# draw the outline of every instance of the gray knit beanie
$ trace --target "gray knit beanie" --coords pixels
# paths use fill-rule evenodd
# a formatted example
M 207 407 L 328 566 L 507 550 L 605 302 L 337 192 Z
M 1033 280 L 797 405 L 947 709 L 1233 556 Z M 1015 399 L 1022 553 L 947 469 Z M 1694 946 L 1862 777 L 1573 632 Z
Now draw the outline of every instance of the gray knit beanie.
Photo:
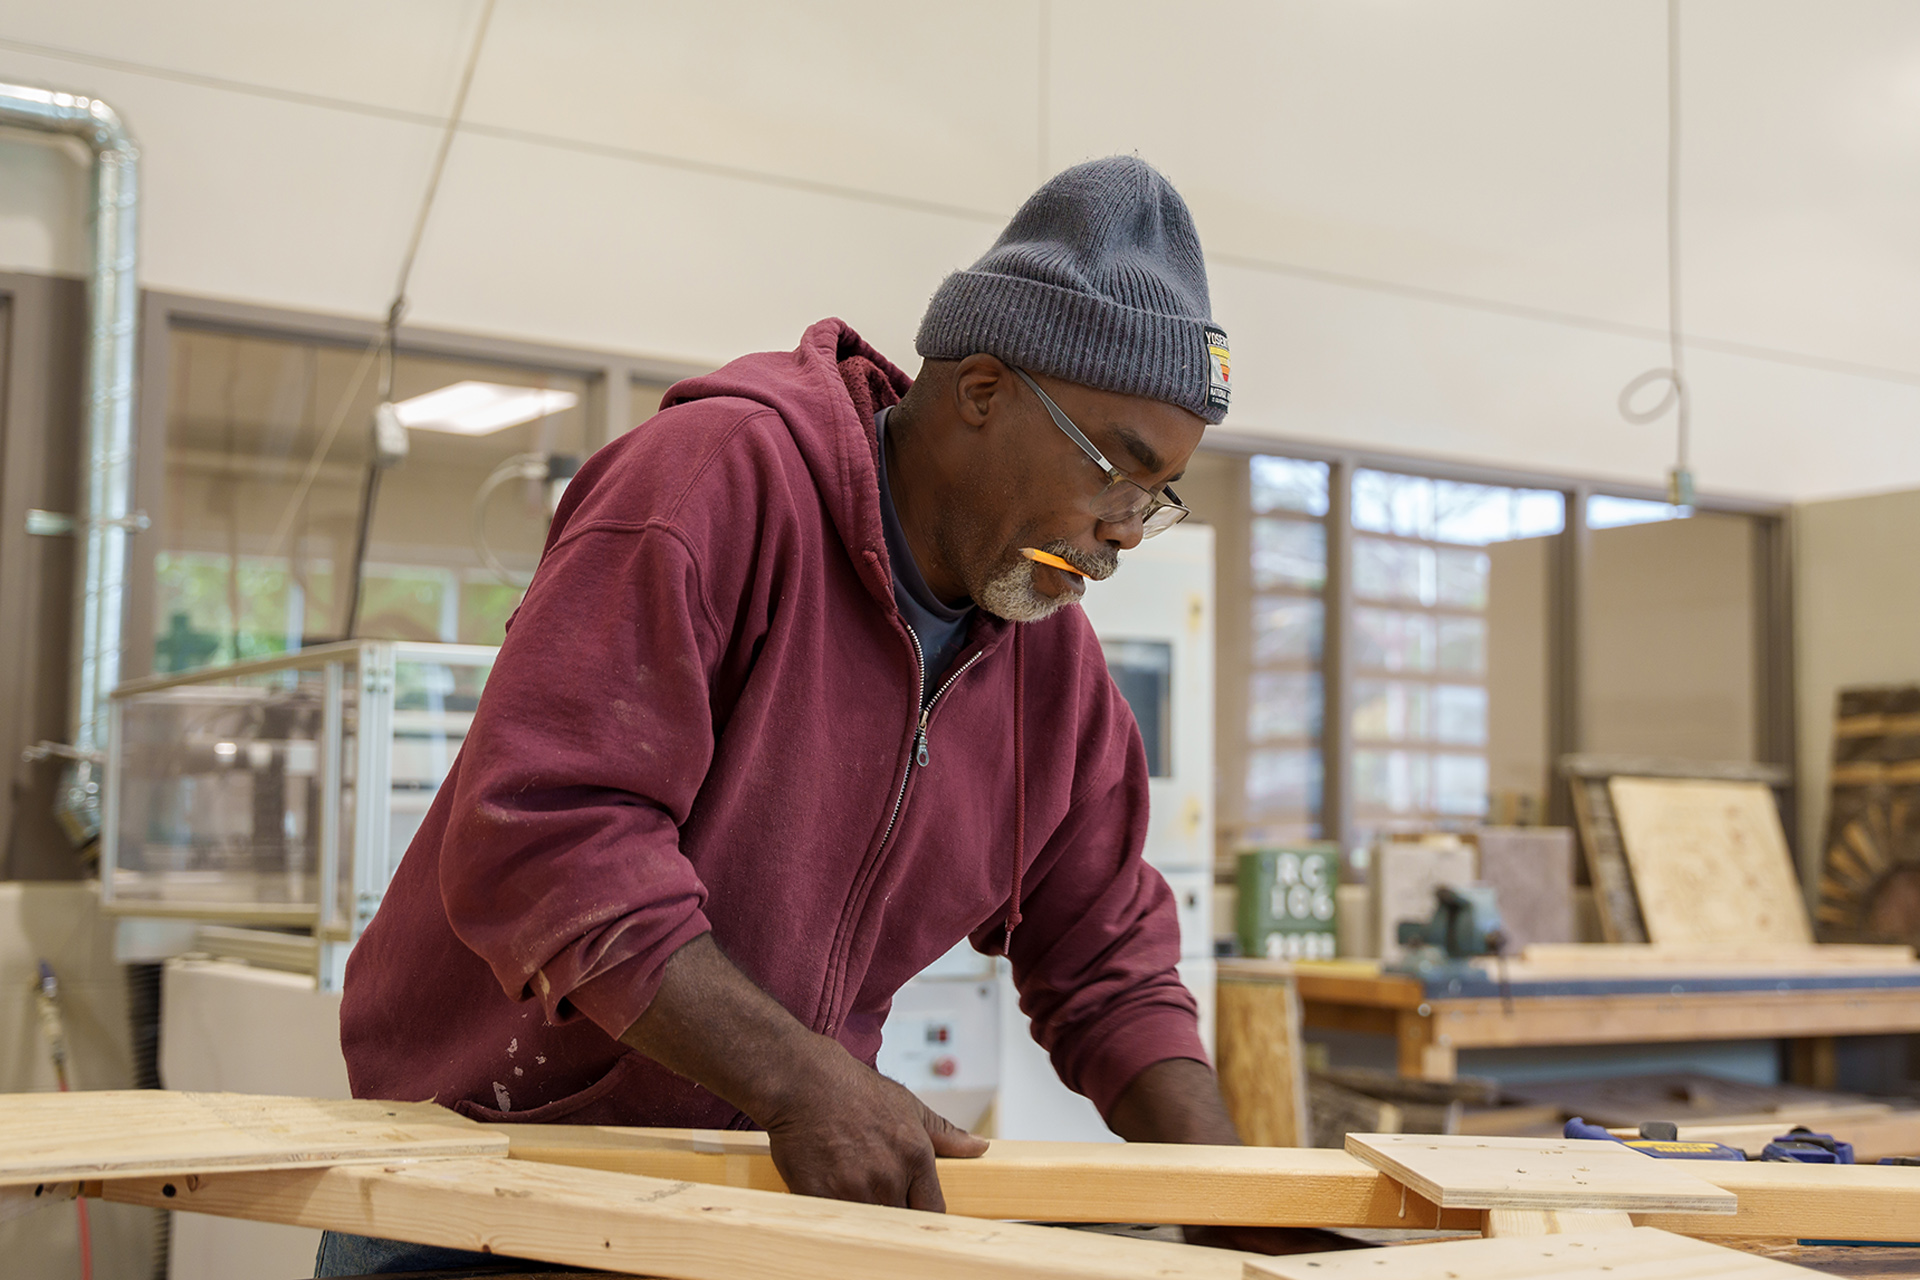
M 936 291 L 916 336 L 918 354 L 927 359 L 955 359 L 986 353 L 1017 367 L 1098 389 L 1159 400 L 1190 410 L 1210 424 L 1222 421 L 1228 409 L 1230 360 L 1225 332 L 1212 323 L 1204 259 L 1189 209 L 1167 178 L 1136 156 L 1114 156 L 1077 165 L 1053 177 L 1027 200 L 994 244 L 971 268 L 951 274 Z

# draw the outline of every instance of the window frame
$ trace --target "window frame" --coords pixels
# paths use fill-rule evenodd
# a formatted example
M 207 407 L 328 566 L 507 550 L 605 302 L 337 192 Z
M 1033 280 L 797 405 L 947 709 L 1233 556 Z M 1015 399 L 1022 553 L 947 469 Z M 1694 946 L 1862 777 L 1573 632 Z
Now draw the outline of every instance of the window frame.
M 1593 552 L 1586 501 L 1595 494 L 1665 503 L 1667 494 L 1653 486 L 1355 448 L 1339 448 L 1282 435 L 1258 435 L 1210 429 L 1202 449 L 1239 463 L 1238 509 L 1222 513 L 1218 595 L 1222 603 L 1220 659 L 1223 668 L 1237 668 L 1251 678 L 1251 495 L 1247 461 L 1256 455 L 1273 455 L 1328 465 L 1326 582 L 1321 594 L 1325 630 L 1322 638 L 1321 836 L 1347 850 L 1355 847 L 1353 735 L 1354 682 L 1353 473 L 1367 469 L 1453 482 L 1556 491 L 1563 494 L 1565 521 L 1554 547 L 1548 638 L 1548 749 L 1552 760 L 1584 751 L 1582 651 Z M 1750 517 L 1754 537 L 1755 761 L 1784 767 L 1797 778 L 1793 655 L 1791 503 L 1702 492 L 1692 510 Z M 1217 757 L 1222 763 L 1217 811 L 1225 818 L 1244 812 L 1245 765 L 1251 749 L 1244 712 L 1216 722 Z M 1797 856 L 1796 793 L 1791 784 L 1780 793 L 1783 824 Z M 1547 821 L 1570 825 L 1570 803 L 1563 786 L 1550 787 Z M 1216 872 L 1228 876 L 1237 829 L 1223 820 Z M 1232 684 L 1233 670 L 1222 669 L 1219 685 Z M 1235 627 L 1248 635 L 1228 640 Z
M 123 618 L 123 680 L 152 674 L 156 637 L 157 559 L 162 550 L 174 330 L 186 329 L 365 350 L 382 333 L 381 321 L 274 307 L 147 289 L 141 295 L 139 380 L 136 394 L 134 507 L 149 516 L 148 527 L 129 538 L 126 612 Z M 711 372 L 711 366 L 592 349 L 576 348 L 402 324 L 394 338 L 398 354 L 477 361 L 585 377 L 588 387 L 586 448 L 590 454 L 650 415 L 650 406 L 635 406 L 633 393 L 635 383 L 669 383 Z

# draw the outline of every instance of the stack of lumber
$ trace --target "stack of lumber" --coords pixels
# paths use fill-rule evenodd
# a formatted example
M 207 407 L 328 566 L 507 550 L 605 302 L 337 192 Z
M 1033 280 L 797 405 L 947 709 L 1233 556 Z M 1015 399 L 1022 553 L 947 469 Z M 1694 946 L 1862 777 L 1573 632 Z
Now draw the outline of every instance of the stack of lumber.
M 1896 1239 L 1920 1219 L 1920 1168 L 1709 1165 L 1651 1161 L 1615 1144 L 1407 1135 L 1350 1135 L 1346 1151 L 997 1142 L 981 1159 L 940 1161 L 949 1216 L 785 1195 L 763 1135 L 553 1126 L 481 1126 L 424 1105 L 151 1093 L 0 1097 L 0 1184 L 31 1200 L 78 1192 L 120 1202 L 352 1232 L 547 1262 L 682 1280 L 727 1280 L 756 1275 L 847 1280 L 910 1275 L 935 1280 L 991 1274 L 1021 1280 L 1213 1280 L 1338 1274 L 1363 1255 L 1381 1280 L 1590 1274 L 1596 1258 L 1614 1280 L 1705 1274 L 1786 1280 L 1791 1271 L 1711 1244 L 1707 1237 L 1778 1235 Z M 1493 1238 L 1281 1259 L 1000 1221 L 1005 1218 L 1482 1231 Z

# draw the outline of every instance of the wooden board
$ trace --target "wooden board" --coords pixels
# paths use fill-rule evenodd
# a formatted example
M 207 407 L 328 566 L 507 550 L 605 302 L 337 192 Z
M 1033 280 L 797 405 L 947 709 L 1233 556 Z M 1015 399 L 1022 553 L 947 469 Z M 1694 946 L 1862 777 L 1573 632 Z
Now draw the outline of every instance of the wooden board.
M 1218 1077 L 1225 1104 L 1243 1140 L 1254 1146 L 1289 1147 L 1308 1145 L 1312 1137 L 1307 1106 L 1301 1006 L 1292 975 L 1245 969 L 1222 969 L 1216 973 L 1215 1014 Z
M 1575 939 L 1573 896 L 1573 833 L 1567 828 L 1541 827 L 1537 828 L 1483 828 L 1474 834 L 1479 853 L 1479 879 L 1495 888 L 1509 954 L 1532 944 L 1572 943 Z
M 1729 1215 L 1738 1208 L 1735 1196 L 1699 1178 L 1681 1162 L 1657 1160 L 1610 1141 L 1427 1135 L 1348 1135 L 1346 1150 L 1443 1208 L 1513 1209 L 1560 1209 L 1580 1211 L 1679 1211 Z
M 431 1157 L 505 1154 L 506 1140 L 476 1123 L 432 1104 L 310 1099 L 150 1090 L 0 1095 L 0 1186 L 116 1177 L 149 1172 L 181 1173 Z
M 1811 1165 L 1794 1162 L 1691 1162 L 1702 1167 L 1707 1181 L 1738 1196 L 1739 1211 L 1733 1216 L 1659 1212 L 1635 1216 L 1637 1223 L 1695 1236 L 1780 1237 L 1807 1239 L 1912 1242 L 1920 1232 L 1920 1167 L 1869 1165 Z
M 1706 1280 L 1806 1280 L 1809 1272 L 1788 1264 L 1649 1228 L 1629 1228 L 1569 1234 L 1445 1241 L 1384 1250 L 1310 1254 L 1250 1261 L 1245 1265 L 1244 1280 L 1328 1280 L 1364 1276 L 1372 1280 Z
M 998 1139 L 981 1158 L 939 1160 L 939 1177 L 949 1213 L 960 1216 L 1066 1222 L 1166 1222 L 1199 1225 L 1325 1226 L 1374 1224 L 1477 1230 L 1478 1217 L 1470 1212 L 1443 1213 L 1417 1196 L 1403 1198 L 1399 1187 L 1376 1170 L 1337 1150 L 1186 1145 L 1038 1142 Z M 514 1158 L 766 1191 L 785 1191 L 762 1133 L 553 1125 L 499 1125 Z
M 153 1207 L 326 1229 L 675 1280 L 899 1280 L 973 1280 L 986 1274 L 1006 1280 L 1240 1280 L 1245 1253 L 1047 1228 L 512 1160 L 469 1159 L 116 1181 L 104 1184 L 104 1198 Z
M 1568 774 L 1572 807 L 1592 885 L 1595 906 L 1605 940 L 1610 943 L 1645 943 L 1648 938 L 1629 866 L 1622 848 L 1606 778 Z
M 1920 685 L 1849 688 L 1840 690 L 1834 732 L 1830 790 L 1816 917 L 1822 936 L 1860 940 L 1920 937 L 1920 766 Z
M 1758 782 L 1613 777 L 1608 788 L 1650 942 L 1704 944 L 1774 942 L 1795 947 L 1811 945 L 1813 935 L 1771 789 Z
M 975 1160 L 941 1160 L 938 1168 L 950 1212 L 962 1216 L 1030 1218 L 1048 1221 L 1175 1221 L 1222 1224 L 1479 1230 L 1480 1210 L 1439 1209 L 1374 1167 L 1342 1151 L 994 1141 L 987 1155 Z M 1898 1239 L 1920 1221 L 1920 1168 L 1695 1162 L 1685 1167 L 1704 1183 L 1738 1193 L 1737 1214 L 1652 1214 L 1643 1221 L 1690 1234 L 1726 1237 L 1780 1235 L 1841 1239 Z M 553 1125 L 504 1125 L 514 1157 L 674 1179 L 773 1190 L 781 1187 L 762 1134 Z

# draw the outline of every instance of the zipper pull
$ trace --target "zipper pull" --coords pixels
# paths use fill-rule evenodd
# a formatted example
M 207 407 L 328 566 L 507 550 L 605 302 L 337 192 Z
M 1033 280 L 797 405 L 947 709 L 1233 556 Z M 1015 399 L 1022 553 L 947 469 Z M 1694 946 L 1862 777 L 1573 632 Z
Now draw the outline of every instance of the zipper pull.
M 916 733 L 917 742 L 916 761 L 918 766 L 923 768 L 927 766 L 929 762 L 928 739 L 924 717 Z

